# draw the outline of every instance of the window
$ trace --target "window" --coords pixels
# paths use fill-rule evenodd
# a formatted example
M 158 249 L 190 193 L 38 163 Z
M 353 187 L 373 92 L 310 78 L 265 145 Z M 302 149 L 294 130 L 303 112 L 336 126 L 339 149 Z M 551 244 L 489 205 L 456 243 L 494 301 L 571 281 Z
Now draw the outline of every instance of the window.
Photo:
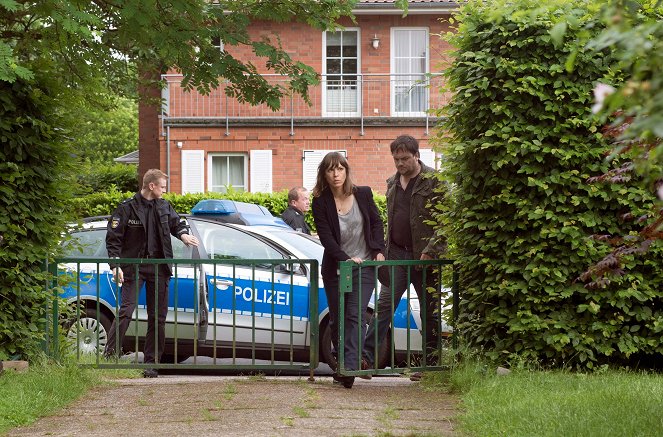
M 324 61 L 325 80 L 324 95 L 325 102 L 324 107 L 326 115 L 354 116 L 358 115 L 359 84 L 358 80 L 359 66 L 359 30 L 347 30 L 332 32 L 324 32 L 324 48 L 325 52 Z
M 245 154 L 209 154 L 209 167 L 208 171 L 209 177 L 209 191 L 220 192 L 226 192 L 230 189 L 238 191 L 246 191 L 247 187 L 247 158 Z
M 219 52 L 223 52 L 224 50 L 224 44 L 220 37 L 218 36 L 214 36 L 211 38 L 211 42 L 214 47 L 218 48 Z
M 106 228 L 101 229 L 79 231 L 72 233 L 72 239 L 66 240 L 63 245 L 64 249 L 63 254 L 64 257 L 82 258 L 98 258 L 108 257 L 105 244 Z
M 196 227 L 202 239 L 204 247 L 207 252 L 207 257 L 211 259 L 249 260 L 260 259 L 284 259 L 284 255 L 277 250 L 266 243 L 246 233 L 229 227 L 207 222 L 201 220 L 196 222 Z M 265 268 L 269 268 L 269 265 L 259 265 L 259 267 Z
M 428 108 L 428 89 L 426 81 L 426 73 L 428 73 L 428 30 L 424 28 L 394 28 L 392 32 L 392 72 L 394 76 L 392 82 L 392 113 L 396 116 L 422 116 Z

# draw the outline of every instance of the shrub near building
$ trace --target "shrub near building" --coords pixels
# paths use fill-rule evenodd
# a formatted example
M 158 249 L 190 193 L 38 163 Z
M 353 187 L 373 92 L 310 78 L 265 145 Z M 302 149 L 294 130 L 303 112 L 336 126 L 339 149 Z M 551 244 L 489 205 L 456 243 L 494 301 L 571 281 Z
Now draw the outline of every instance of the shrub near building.
M 593 263 L 601 259 L 610 249 L 590 236 L 594 234 L 614 234 L 620 232 L 619 216 L 627 212 L 650 211 L 654 200 L 648 191 L 635 185 L 588 184 L 587 179 L 609 169 L 603 155 L 609 148 L 590 112 L 592 92 L 596 82 L 612 74 L 610 53 L 585 50 L 581 44 L 601 28 L 597 17 L 601 2 L 492 0 L 468 4 L 459 15 L 459 31 L 451 38 L 457 49 L 455 60 L 446 75 L 455 96 L 446 110 L 447 119 L 437 137 L 444 148 L 446 171 L 454 183 L 453 209 L 447 218 L 453 225 L 453 238 L 461 268 L 461 331 L 470 345 L 485 348 L 493 358 L 508 362 L 525 359 L 546 365 L 591 368 L 604 363 L 635 364 L 644 358 L 661 357 L 663 320 L 663 257 L 660 245 L 644 256 L 627 258 L 623 277 L 613 277 L 605 288 L 589 289 L 575 279 Z M 565 68 L 568 59 L 574 59 L 574 69 Z

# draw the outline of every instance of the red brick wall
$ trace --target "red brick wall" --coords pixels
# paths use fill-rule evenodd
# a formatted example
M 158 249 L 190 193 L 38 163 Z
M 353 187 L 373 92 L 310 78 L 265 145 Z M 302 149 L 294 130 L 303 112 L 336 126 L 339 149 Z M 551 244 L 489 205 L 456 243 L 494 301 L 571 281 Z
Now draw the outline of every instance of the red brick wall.
M 347 150 L 353 181 L 359 185 L 368 185 L 378 192 L 385 193 L 385 179 L 395 172 L 389 148 L 391 141 L 401 134 L 411 134 L 420 141 L 420 148 L 430 148 L 424 127 L 404 128 L 365 127 L 365 135 L 359 135 L 359 128 L 353 127 L 295 127 L 295 136 L 289 136 L 289 128 L 230 128 L 230 136 L 224 136 L 225 128 L 183 128 L 171 129 L 170 145 L 171 155 L 171 191 L 181 192 L 180 171 L 181 167 L 180 152 L 175 143 L 182 141 L 183 145 L 182 150 L 205 150 L 209 152 L 243 152 L 247 153 L 251 150 L 272 149 L 272 182 L 274 192 L 303 184 L 303 167 L 302 158 L 304 150 L 320 150 L 343 149 Z M 165 157 L 162 161 L 162 168 L 167 170 Z M 205 186 L 209 185 L 206 178 Z

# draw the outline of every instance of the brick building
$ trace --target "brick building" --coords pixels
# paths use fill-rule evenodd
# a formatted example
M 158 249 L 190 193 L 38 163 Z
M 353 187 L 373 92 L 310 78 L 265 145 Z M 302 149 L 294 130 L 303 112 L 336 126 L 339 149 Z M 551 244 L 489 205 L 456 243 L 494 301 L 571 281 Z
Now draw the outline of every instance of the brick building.
M 344 151 L 348 157 L 356 185 L 370 185 L 375 191 L 384 192 L 386 178 L 395 172 L 388 145 L 396 136 L 407 133 L 419 139 L 424 161 L 433 166 L 435 159 L 427 141 L 437 120 L 428 111 L 445 105 L 447 96 L 440 92 L 441 78 L 437 75 L 443 68 L 449 48 L 439 35 L 449 30 L 449 17 L 457 7 L 457 2 L 420 0 L 410 1 L 408 14 L 405 18 L 392 0 L 359 1 L 354 11 L 356 22 L 342 20 L 343 29 L 335 32 L 321 32 L 300 23 L 255 22 L 250 29 L 253 36 L 278 34 L 283 46 L 294 59 L 312 66 L 321 76 L 321 84 L 310 88 L 311 107 L 298 97 L 283 97 L 280 111 L 274 112 L 265 106 L 252 107 L 225 96 L 223 84 L 207 96 L 181 90 L 178 72 L 163 75 L 168 85 L 162 92 L 163 109 L 141 104 L 139 108 L 140 174 L 152 167 L 161 168 L 170 175 L 169 190 L 177 193 L 235 190 L 258 192 L 280 191 L 300 184 L 312 189 L 318 164 L 327 151 Z M 233 54 L 249 60 L 252 56 L 232 46 Z M 284 81 L 284 77 L 265 75 L 272 82 Z

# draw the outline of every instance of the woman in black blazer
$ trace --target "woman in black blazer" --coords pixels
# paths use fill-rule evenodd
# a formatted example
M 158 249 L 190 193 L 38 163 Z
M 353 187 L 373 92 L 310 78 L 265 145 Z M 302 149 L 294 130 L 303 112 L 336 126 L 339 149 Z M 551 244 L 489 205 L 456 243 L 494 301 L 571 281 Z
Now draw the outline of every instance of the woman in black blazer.
M 350 167 L 345 157 L 337 152 L 333 152 L 326 155 L 318 167 L 316 184 L 312 191 L 313 197 L 312 211 L 318 234 L 324 250 L 321 270 L 329 307 L 329 320 L 334 348 L 338 351 L 339 279 L 339 261 L 352 261 L 359 265 L 366 260 L 384 260 L 384 228 L 370 187 L 353 186 L 350 176 Z M 375 275 L 375 268 L 355 268 L 353 272 L 353 283 L 352 292 L 345 295 L 344 310 L 345 341 L 344 348 L 344 367 L 349 370 L 357 370 L 361 368 L 360 359 L 362 355 L 360 349 L 359 329 L 361 317 L 365 312 L 374 287 Z M 342 376 L 334 373 L 334 379 L 343 383 L 346 388 L 352 388 L 354 376 Z M 359 290 L 359 280 L 361 270 L 361 290 Z M 360 338 L 364 338 L 363 331 Z

